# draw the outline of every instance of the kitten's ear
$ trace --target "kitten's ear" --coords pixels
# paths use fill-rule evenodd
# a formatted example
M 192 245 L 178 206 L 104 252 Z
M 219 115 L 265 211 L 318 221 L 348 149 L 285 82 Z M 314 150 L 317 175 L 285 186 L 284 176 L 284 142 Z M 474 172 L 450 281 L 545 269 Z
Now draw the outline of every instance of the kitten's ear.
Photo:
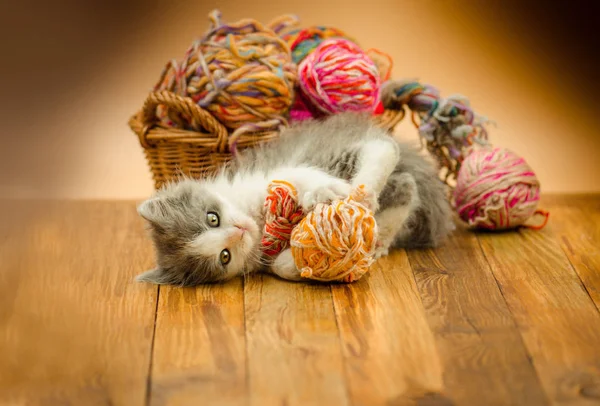
M 167 283 L 167 278 L 165 273 L 162 269 L 157 267 L 157 268 L 149 270 L 135 277 L 135 281 L 140 282 L 145 282 L 153 284 L 161 285 Z
M 160 224 L 166 213 L 166 207 L 165 203 L 161 198 L 157 197 L 153 197 L 143 202 L 138 206 L 137 210 L 140 216 L 146 220 L 154 224 Z

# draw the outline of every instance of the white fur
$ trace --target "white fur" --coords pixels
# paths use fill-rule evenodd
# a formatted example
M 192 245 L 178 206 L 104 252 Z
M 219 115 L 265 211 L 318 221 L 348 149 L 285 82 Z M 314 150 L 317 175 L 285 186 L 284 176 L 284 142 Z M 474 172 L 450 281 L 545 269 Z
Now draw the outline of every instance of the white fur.
M 411 195 L 412 197 L 408 204 L 395 206 L 376 214 L 375 219 L 378 225 L 378 237 L 377 248 L 375 254 L 375 259 L 389 254 L 389 248 L 413 211 L 418 206 L 420 199 L 417 190 L 417 186 L 413 177 L 407 174 L 400 175 L 405 178 L 406 183 L 406 187 L 412 190 Z
M 352 181 L 352 186 L 356 187 L 360 185 L 364 185 L 368 192 L 372 194 L 371 208 L 375 211 L 377 210 L 377 199 L 384 187 L 389 177 L 398 163 L 400 156 L 399 148 L 396 144 L 387 140 L 376 139 L 365 142 L 361 149 L 359 165 L 359 170 Z
M 274 174 L 274 179 L 283 179 L 293 184 L 297 191 L 300 205 L 307 211 L 313 209 L 317 203 L 326 202 L 345 197 L 349 195 L 351 191 L 351 186 L 348 182 L 330 175 L 319 169 L 310 167 L 297 167 L 295 168 L 284 168 L 277 170 Z
M 302 280 L 300 273 L 296 266 L 290 249 L 288 248 L 280 253 L 275 260 L 271 267 L 271 272 L 275 274 L 284 279 L 292 281 L 298 281 Z

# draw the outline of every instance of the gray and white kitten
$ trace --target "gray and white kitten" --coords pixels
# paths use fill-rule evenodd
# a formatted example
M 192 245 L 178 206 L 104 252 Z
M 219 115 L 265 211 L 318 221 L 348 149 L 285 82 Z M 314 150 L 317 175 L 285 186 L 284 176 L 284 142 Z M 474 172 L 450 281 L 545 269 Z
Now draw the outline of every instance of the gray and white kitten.
M 368 116 L 354 113 L 332 115 L 328 119 L 303 122 L 284 131 L 278 140 L 243 152 L 218 174 L 209 179 L 201 180 L 184 179 L 168 184 L 139 206 L 138 212 L 149 224 L 157 256 L 157 267 L 137 277 L 139 281 L 187 286 L 222 281 L 263 268 L 287 280 L 301 280 L 288 248 L 268 264 L 261 255 L 260 244 L 264 223 L 262 210 L 270 180 L 285 180 L 295 185 L 302 206 L 308 211 L 318 203 L 346 197 L 354 186 L 364 184 L 371 196 L 379 231 L 379 245 L 377 256 L 387 255 L 390 248 L 435 247 L 453 228 L 450 209 L 442 182 L 438 178 L 436 168 L 409 146 L 402 144 L 374 125 Z

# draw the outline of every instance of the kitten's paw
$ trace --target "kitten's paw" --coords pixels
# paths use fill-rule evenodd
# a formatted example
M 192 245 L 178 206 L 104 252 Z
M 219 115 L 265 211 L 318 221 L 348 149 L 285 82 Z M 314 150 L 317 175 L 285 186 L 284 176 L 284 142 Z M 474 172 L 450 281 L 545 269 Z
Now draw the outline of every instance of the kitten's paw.
M 294 261 L 291 251 L 292 250 L 288 248 L 280 253 L 275 260 L 270 268 L 271 272 L 284 279 L 292 281 L 298 281 L 302 280 L 300 272 L 296 267 Z
M 409 173 L 402 173 L 396 177 L 395 181 L 398 192 L 396 199 L 398 204 L 404 206 L 411 206 L 418 197 L 418 189 L 416 181 L 414 177 Z
M 374 256 L 375 260 L 385 256 L 389 255 L 389 246 L 384 244 L 380 242 L 379 241 L 376 245 Z
M 365 186 L 365 192 L 366 194 L 365 199 L 365 203 L 370 210 L 374 213 L 378 211 L 379 207 L 379 201 L 377 193 L 371 188 L 369 188 Z
M 351 192 L 351 185 L 344 180 L 332 178 L 325 184 L 320 185 L 304 193 L 300 202 L 305 211 L 311 211 L 318 203 L 329 203 L 338 199 L 343 199 L 349 196 Z

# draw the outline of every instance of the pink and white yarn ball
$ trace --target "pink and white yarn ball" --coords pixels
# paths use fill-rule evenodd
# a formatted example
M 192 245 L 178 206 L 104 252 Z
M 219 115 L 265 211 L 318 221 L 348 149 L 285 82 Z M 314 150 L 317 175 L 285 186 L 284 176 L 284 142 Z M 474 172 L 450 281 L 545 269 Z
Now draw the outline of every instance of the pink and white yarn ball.
M 493 230 L 503 230 L 515 228 L 522 225 L 535 214 L 541 214 L 546 217 L 543 225 L 531 228 L 541 228 L 547 223 L 548 213 L 537 209 L 540 196 L 540 184 L 534 172 L 524 159 L 506 148 L 486 148 L 474 151 L 463 160 L 456 182 L 456 186 L 454 190 L 454 202 L 460 218 L 474 228 Z
M 372 59 L 357 45 L 351 41 L 341 38 L 332 38 L 324 41 L 301 61 L 298 68 L 298 76 L 299 86 L 304 98 L 304 103 L 310 104 L 307 110 L 306 106 L 299 106 L 305 111 L 307 116 L 325 115 L 347 111 L 362 112 L 375 112 L 380 106 L 380 94 L 381 80 L 378 68 Z M 305 117 L 297 117 L 301 120 Z M 309 110 L 314 110 L 313 114 Z

